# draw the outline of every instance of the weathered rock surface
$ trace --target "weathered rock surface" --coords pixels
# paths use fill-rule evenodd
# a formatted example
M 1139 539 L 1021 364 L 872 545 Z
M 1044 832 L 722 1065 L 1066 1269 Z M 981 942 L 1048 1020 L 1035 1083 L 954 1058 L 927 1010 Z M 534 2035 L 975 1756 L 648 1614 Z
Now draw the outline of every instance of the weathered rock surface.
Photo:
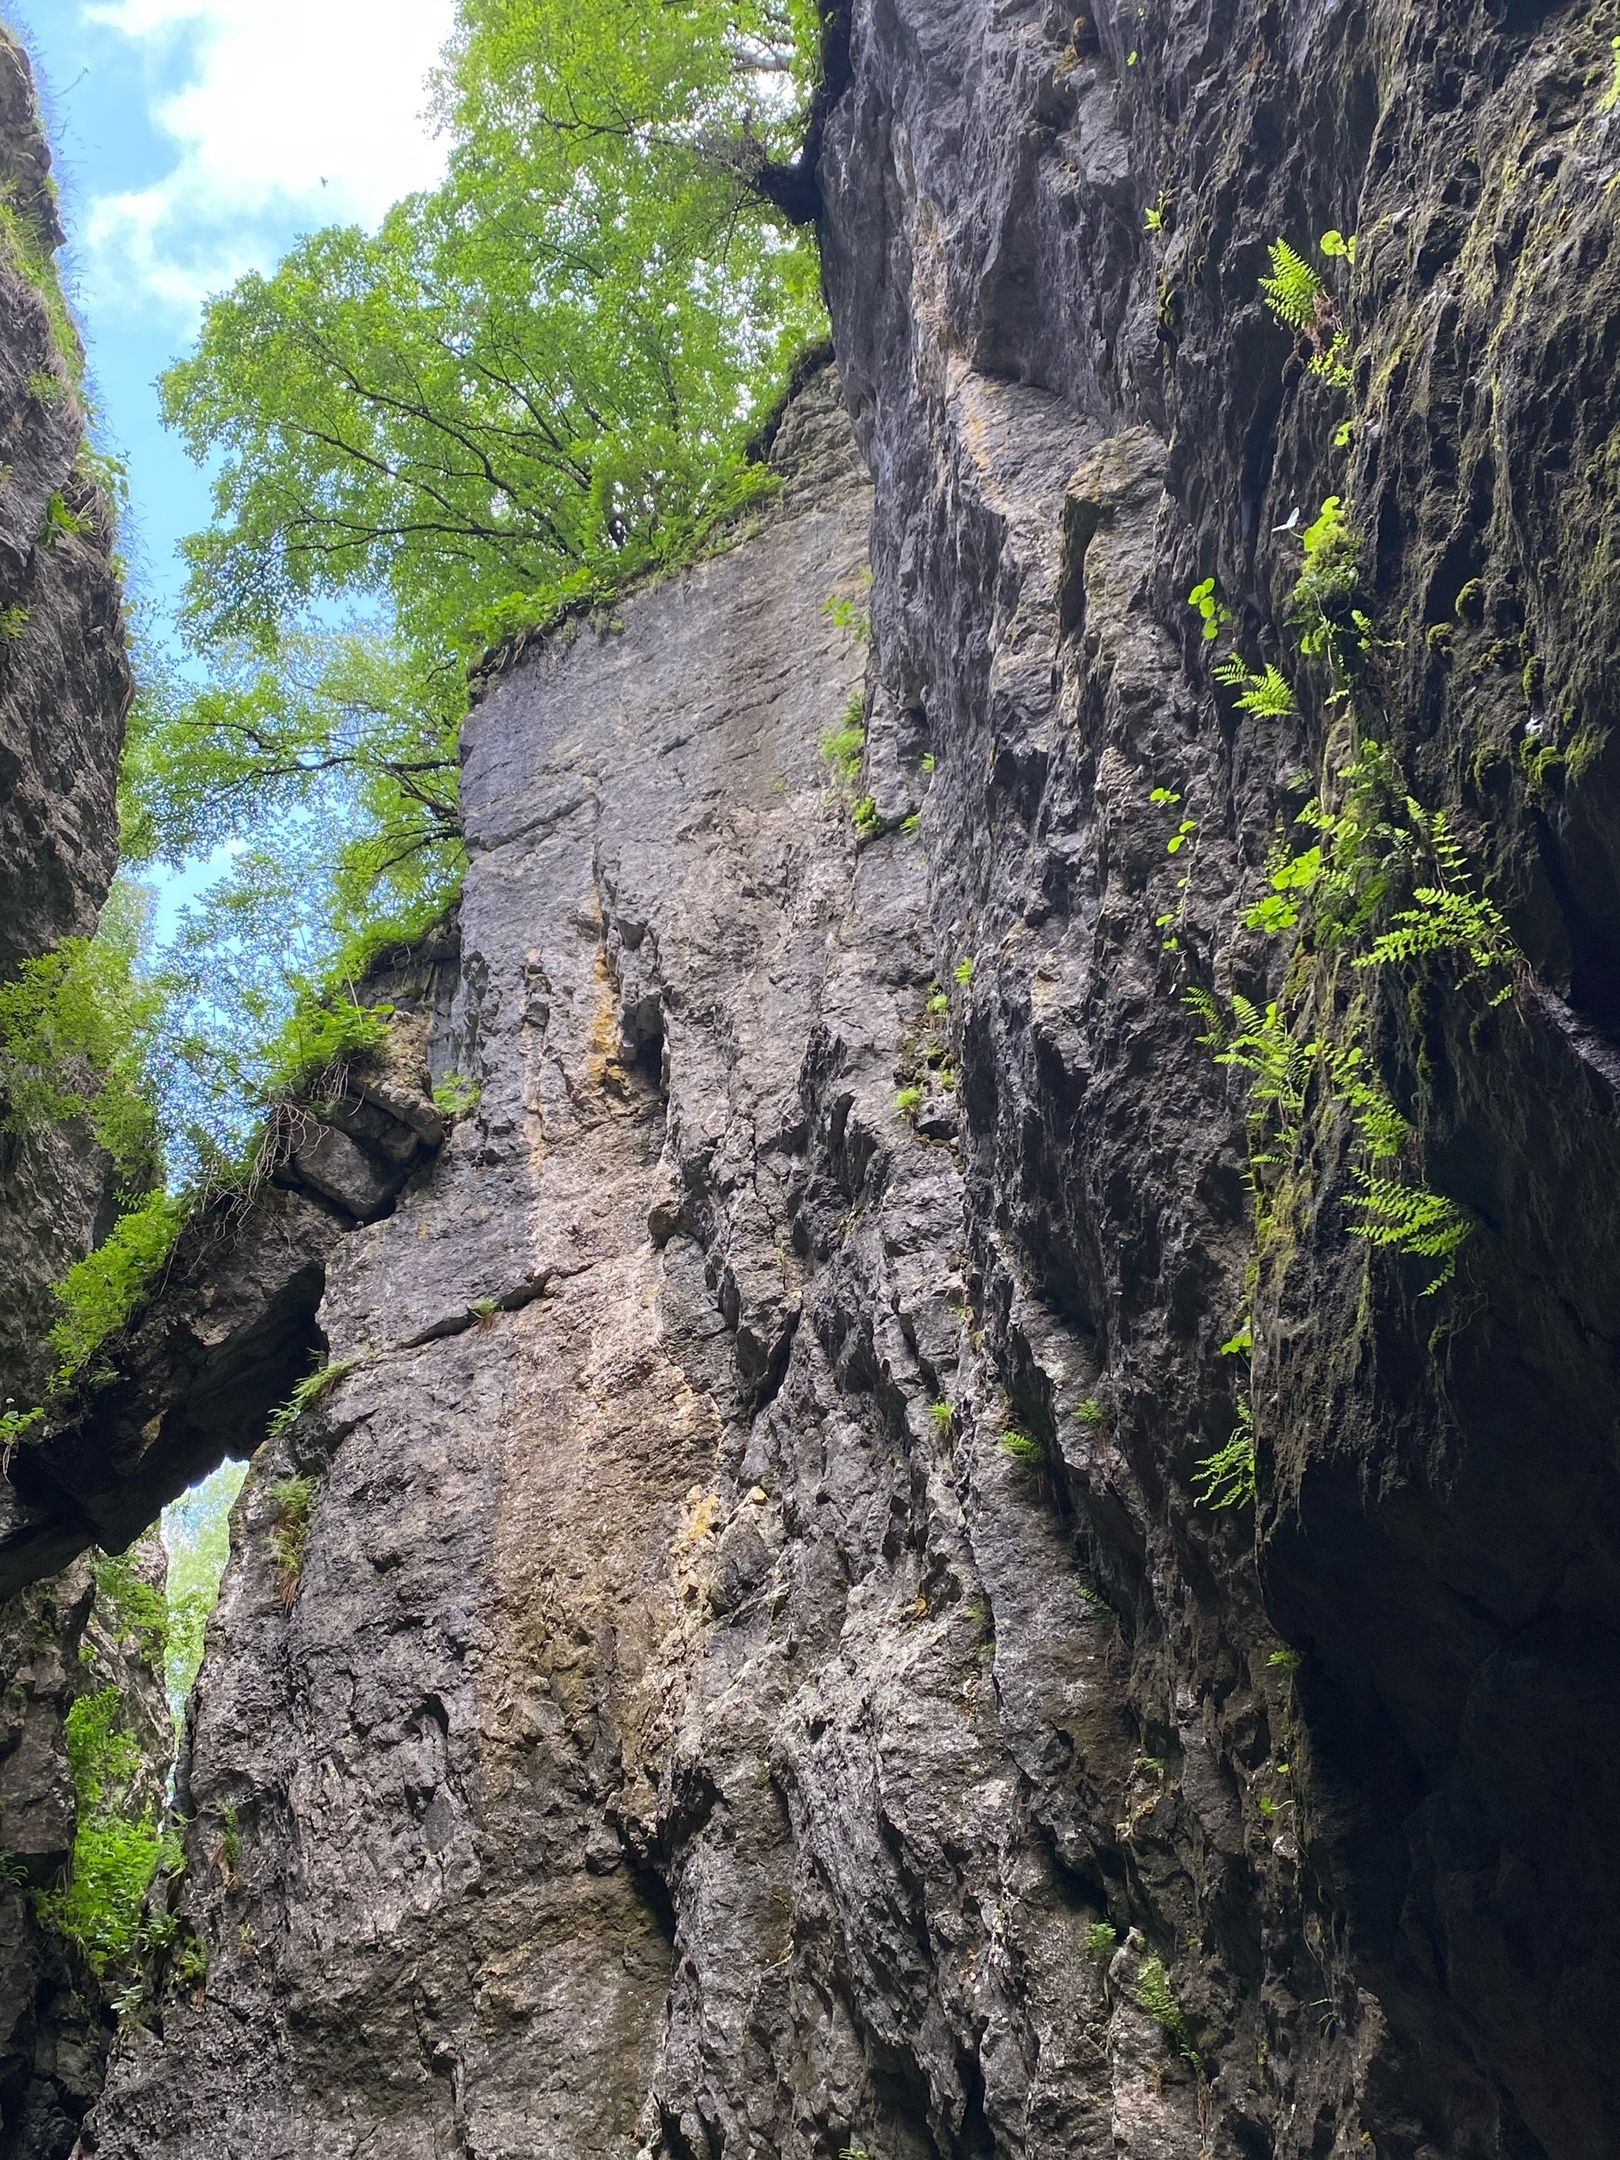
M 0 258 L 0 983 L 65 937 L 92 931 L 117 863 L 117 769 L 129 690 L 107 508 L 88 468 L 84 411 L 75 387 L 76 337 L 53 301 L 51 259 L 62 238 L 27 62 L 16 40 L 0 28 L 0 184 L 6 215 Z M 87 1564 L 0 1607 L 0 1853 L 0 2155 L 52 2160 L 66 2152 L 100 2080 L 108 2036 L 93 1976 L 34 1916 L 32 1891 L 51 1885 L 72 1850 L 76 1809 L 62 1721 L 87 1679 L 79 1651 L 92 1597 Z M 34 1403 L 50 1365 L 51 1287 L 89 1247 L 108 1201 L 108 1164 L 81 1123 L 46 1132 L 0 1136 L 0 1410 Z
M 394 1010 L 386 1057 L 334 1075 L 318 1101 L 285 1103 L 271 1115 L 247 1189 L 220 1193 L 186 1224 L 151 1300 L 96 1360 L 107 1369 L 17 1442 L 0 1502 L 0 1595 L 57 1571 L 93 1544 L 117 1552 L 155 1520 L 162 1509 L 228 1456 L 245 1457 L 260 1443 L 270 1414 L 307 1375 L 323 1349 L 317 1319 L 329 1256 L 348 1231 L 389 1214 L 407 1183 L 431 1161 L 446 1128 L 431 1095 L 430 1038 L 452 1045 L 454 937 L 376 974 L 371 993 Z
M 130 2024 L 83 2149 L 119 2160 L 428 2160 L 807 2160 L 1116 2154 L 1135 2160 L 1600 2160 L 1613 2144 L 1615 1596 L 1616 999 L 1613 277 L 1609 26 L 1595 6 L 1153 0 L 1081 16 L 1043 0 L 859 0 L 820 159 L 829 300 L 870 496 L 823 381 L 798 403 L 780 443 L 789 483 L 751 541 L 520 660 L 471 726 L 460 998 L 437 1003 L 435 1067 L 475 1072 L 482 1100 L 389 1214 L 330 1241 L 318 1327 L 345 1373 L 254 1468 L 181 1769 L 190 1868 L 178 1908 L 208 1965 Z M 1354 510 L 1369 658 L 1358 691 L 1428 810 L 1444 805 L 1524 952 L 1506 1005 L 1439 965 L 1322 988 L 1412 1122 L 1426 1180 L 1477 1218 L 1454 1285 L 1350 1235 L 1347 1135 L 1314 1096 L 1257 1256 L 1238 1075 L 1213 1063 L 1186 989 L 1276 995 L 1289 948 L 1240 925 L 1276 833 L 1333 774 L 1344 720 L 1289 620 L 1303 525 L 1336 493 Z M 1311 372 L 1256 296 L 1271 240 L 1360 233 L 1337 303 L 1351 388 Z M 1187 591 L 1214 573 L 1243 656 L 1284 666 L 1300 711 L 1264 719 L 1215 682 Z M 1259 1508 L 1198 1508 L 1195 1467 L 1230 1435 L 1245 1391 L 1255 1406 Z M 863 845 L 816 747 L 870 671 Z M 871 648 L 822 612 L 830 591 L 858 601 L 870 518 Z M 1252 1312 L 1253 1367 L 1221 1352 Z
M 0 255 L 0 982 L 66 937 L 91 932 L 117 864 L 117 770 L 130 691 L 107 506 L 88 468 L 85 415 L 75 386 L 76 336 L 46 295 L 55 277 L 50 260 L 62 241 L 28 65 L 19 44 L 0 29 L 0 174 L 11 235 Z M 27 1136 L 0 1134 L 0 1277 L 8 1287 L 0 1317 L 0 1398 L 33 1401 L 45 1368 L 41 1346 L 50 1318 L 49 1287 L 87 1248 L 106 1190 L 105 1163 L 82 1130 Z

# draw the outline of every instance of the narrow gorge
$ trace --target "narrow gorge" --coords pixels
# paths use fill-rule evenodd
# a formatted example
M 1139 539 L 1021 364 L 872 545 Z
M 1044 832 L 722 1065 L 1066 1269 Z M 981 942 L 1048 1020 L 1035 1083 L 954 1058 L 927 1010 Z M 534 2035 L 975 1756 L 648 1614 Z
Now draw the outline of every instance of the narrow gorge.
M 465 884 L 434 936 L 383 950 L 362 990 L 388 1039 L 275 1112 L 253 1182 L 209 1201 L 83 1379 L 1 1430 L 0 2160 L 1607 2160 L 1620 2146 L 1620 1890 L 1611 1763 L 1620 1705 L 1620 637 L 1608 613 L 1620 551 L 1620 18 L 1600 0 L 892 0 L 828 9 L 807 149 L 755 182 L 816 232 L 832 345 L 805 353 L 756 447 L 772 481 L 683 566 L 492 646 L 461 736 Z M 0 977 L 90 930 L 116 870 L 115 792 L 130 688 L 108 518 L 37 264 L 62 241 L 23 56 L 0 44 Z M 50 1918 L 75 1842 L 71 1705 L 109 1687 L 139 1709 L 155 1806 L 167 1713 L 129 1601 L 160 1578 L 159 1512 L 226 1458 L 251 1461 L 167 1800 L 176 1848 L 153 1879 L 140 1955 L 99 1968 Z M 50 1287 L 110 1229 L 112 1168 L 82 1117 L 0 1140 L 0 1395 L 21 1412 L 49 1379 Z M 131 1552 L 113 1612 L 91 1556 Z

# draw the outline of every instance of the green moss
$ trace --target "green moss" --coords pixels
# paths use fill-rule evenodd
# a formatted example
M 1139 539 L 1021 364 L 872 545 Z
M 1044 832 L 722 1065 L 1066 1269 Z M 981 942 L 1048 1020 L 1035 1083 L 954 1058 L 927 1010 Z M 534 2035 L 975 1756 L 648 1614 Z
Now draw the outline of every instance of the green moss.
M 62 1312 L 51 1336 L 59 1362 L 55 1384 L 63 1387 L 74 1379 L 103 1345 L 126 1326 L 147 1296 L 170 1256 L 193 1203 L 160 1190 L 123 1215 L 103 1245 L 71 1269 L 56 1293 Z

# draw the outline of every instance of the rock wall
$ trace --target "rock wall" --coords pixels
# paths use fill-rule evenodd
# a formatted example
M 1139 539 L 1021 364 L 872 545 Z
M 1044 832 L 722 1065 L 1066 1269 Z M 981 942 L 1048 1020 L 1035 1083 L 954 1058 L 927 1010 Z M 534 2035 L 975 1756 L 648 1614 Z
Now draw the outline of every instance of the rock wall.
M 0 983 L 64 938 L 93 930 L 117 861 L 116 785 L 129 686 L 108 510 L 87 463 L 86 420 L 77 385 L 81 354 L 56 285 L 53 257 L 63 238 L 27 61 L 15 39 L 0 29 L 0 642 Z M 57 1881 L 72 1853 L 77 1807 L 62 1721 L 85 1687 L 125 1681 L 144 1708 L 161 1707 L 161 1688 L 81 1653 L 95 1597 L 90 1565 L 84 1563 L 0 1606 L 0 1854 L 0 2154 L 44 2160 L 66 2153 L 100 2081 L 109 2037 L 99 1986 L 81 1958 L 37 1923 L 33 1897 Z M 0 1408 L 36 1402 L 49 1362 L 50 1287 L 88 1248 L 107 1201 L 107 1163 L 84 1128 L 0 1137 Z
M 181 1767 L 189 1869 L 175 1909 L 189 1951 L 126 2029 L 83 2150 L 119 2160 L 542 2154 L 564 2160 L 1042 2160 L 1107 2151 L 1140 2160 L 1597 2160 L 1612 2147 L 1614 1598 L 1615 642 L 1604 612 L 1613 528 L 1612 26 L 1597 6 L 1151 0 L 1075 13 L 1042 0 L 856 0 L 839 22 L 819 171 L 828 290 L 858 466 L 825 376 L 799 398 L 777 443 L 786 487 L 747 542 L 513 662 L 470 727 L 460 991 L 437 1002 L 432 1066 L 476 1073 L 482 1098 L 388 1214 L 330 1242 L 319 1319 L 337 1378 L 254 1466 Z M 1455 945 L 1364 971 L 1310 919 L 1282 938 L 1248 925 L 1274 845 L 1314 795 L 1337 816 L 1368 740 L 1399 770 L 1384 847 L 1408 891 L 1435 811 L 1453 819 L 1455 890 L 1501 904 L 1508 995 Z M 1355 1236 L 1355 1130 L 1330 1059 L 1351 1049 L 1410 1126 L 1401 1161 L 1469 1222 L 1455 1277 Z M 1281 999 L 1306 1062 L 1286 1143 L 1249 1160 L 1247 1074 L 1216 1061 L 1188 997 Z M 1349 506 L 1337 653 L 1296 618 L 1303 534 L 1330 497 Z M 1279 236 L 1340 267 L 1299 338 L 1258 297 Z M 1213 576 L 1218 652 L 1288 676 L 1294 710 L 1255 713 L 1217 676 L 1189 591 Z M 1249 1403 L 1257 1503 L 1199 1506 L 1198 1472 Z M 859 775 L 818 752 L 861 694 Z M 1313 248 L 1328 229 L 1358 235 L 1354 268 Z
M 13 37 L 0 29 L 0 185 L 6 221 L 0 240 L 0 982 L 12 978 L 20 964 L 93 929 L 118 860 L 117 777 L 130 686 L 107 507 L 87 461 L 86 416 L 76 384 L 83 357 L 58 290 L 53 258 L 63 239 L 26 57 Z M 42 1343 L 50 1318 L 49 1288 L 84 1251 L 105 1198 L 105 1164 L 83 1131 L 0 1136 L 0 1266 L 8 1291 L 0 1317 L 0 1398 L 35 1401 L 46 1368 Z

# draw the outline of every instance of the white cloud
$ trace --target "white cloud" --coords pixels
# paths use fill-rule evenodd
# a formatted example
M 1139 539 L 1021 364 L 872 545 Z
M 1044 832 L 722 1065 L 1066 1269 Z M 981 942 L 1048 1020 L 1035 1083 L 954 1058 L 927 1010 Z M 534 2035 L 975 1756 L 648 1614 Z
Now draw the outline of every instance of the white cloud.
M 188 64 L 183 88 L 158 100 L 151 118 L 156 131 L 173 139 L 177 159 L 166 177 L 146 189 L 94 199 L 86 221 L 87 267 L 97 306 L 162 307 L 189 325 L 203 299 L 251 267 L 269 265 L 294 231 L 341 220 L 373 224 L 395 199 L 438 178 L 443 154 L 423 116 L 426 77 L 453 25 L 453 0 L 196 0 L 86 0 L 85 19 L 169 53 L 178 45 Z

